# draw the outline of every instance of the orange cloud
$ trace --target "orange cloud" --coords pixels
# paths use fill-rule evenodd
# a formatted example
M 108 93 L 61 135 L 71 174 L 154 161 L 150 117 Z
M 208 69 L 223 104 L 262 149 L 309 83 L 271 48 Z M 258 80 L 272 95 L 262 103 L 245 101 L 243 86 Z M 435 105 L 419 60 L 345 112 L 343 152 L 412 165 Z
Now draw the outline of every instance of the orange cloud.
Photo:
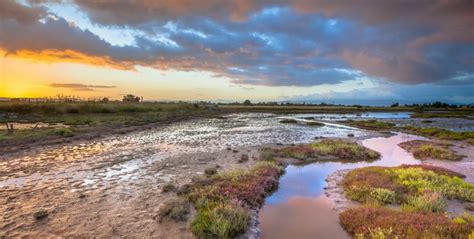
M 78 63 L 91 65 L 105 67 L 109 67 L 114 69 L 125 70 L 135 70 L 134 63 L 130 62 L 121 62 L 113 61 L 110 57 L 106 56 L 92 56 L 79 52 L 72 50 L 49 50 L 34 51 L 26 50 L 19 50 L 14 53 L 10 53 L 7 55 L 12 55 L 16 57 L 30 59 L 36 61 L 50 62 L 51 63 L 61 62 Z

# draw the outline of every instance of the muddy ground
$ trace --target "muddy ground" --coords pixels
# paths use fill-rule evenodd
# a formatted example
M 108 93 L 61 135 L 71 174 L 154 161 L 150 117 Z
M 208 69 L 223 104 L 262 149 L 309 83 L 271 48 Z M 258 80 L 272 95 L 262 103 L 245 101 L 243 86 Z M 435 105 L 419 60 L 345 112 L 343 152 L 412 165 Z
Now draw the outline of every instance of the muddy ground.
M 0 210 L 2 217 L 0 221 L 0 237 L 100 237 L 104 238 L 117 237 L 194 238 L 189 229 L 189 223 L 158 222 L 157 215 L 161 204 L 175 196 L 173 192 L 163 194 L 162 189 L 165 184 L 172 183 L 178 187 L 190 182 L 193 177 L 202 175 L 206 168 L 217 166 L 219 171 L 226 171 L 231 169 L 253 167 L 259 154 L 258 149 L 262 147 L 279 147 L 283 144 L 307 142 L 319 137 L 346 137 L 349 133 L 356 136 L 350 139 L 357 141 L 381 135 L 381 134 L 343 126 L 331 125 L 320 127 L 311 127 L 304 124 L 286 125 L 279 124 L 279 119 L 269 114 L 234 115 L 228 119 L 217 119 L 193 120 L 164 127 L 144 126 L 143 131 L 129 130 L 133 133 L 98 135 L 102 138 L 87 139 L 42 147 L 25 147 L 12 153 L 0 154 Z M 471 154 L 456 165 L 446 165 L 445 167 L 469 175 L 468 180 L 472 180 L 473 167 L 472 162 L 474 150 L 457 144 L 454 149 L 465 155 Z M 249 155 L 250 160 L 243 163 L 238 162 L 242 154 Z M 36 212 L 41 212 L 45 215 L 39 219 L 34 218 Z M 425 162 L 437 165 L 443 163 L 429 160 Z M 329 179 L 328 188 L 336 181 Z M 254 221 L 254 230 L 258 222 Z

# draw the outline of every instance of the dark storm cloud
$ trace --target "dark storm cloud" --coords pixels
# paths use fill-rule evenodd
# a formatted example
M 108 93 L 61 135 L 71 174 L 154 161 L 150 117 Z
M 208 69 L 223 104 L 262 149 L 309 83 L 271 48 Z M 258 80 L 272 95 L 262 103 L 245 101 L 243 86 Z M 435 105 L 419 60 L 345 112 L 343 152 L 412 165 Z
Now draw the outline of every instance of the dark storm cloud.
M 367 76 L 405 84 L 433 83 L 446 85 L 471 83 L 474 72 L 474 32 L 470 26 L 474 21 L 473 1 L 450 0 L 416 1 L 387 1 L 365 0 L 355 4 L 350 1 L 307 1 L 303 0 L 287 1 L 220 1 L 216 0 L 194 1 L 187 0 L 169 1 L 144 0 L 140 1 L 121 0 L 117 1 L 81 0 L 74 1 L 94 22 L 102 25 L 137 30 L 134 46 L 114 46 L 88 31 L 79 29 L 64 19 L 51 17 L 39 22 L 50 0 L 31 0 L 32 7 L 26 7 L 11 1 L 1 2 L 10 9 L 1 19 L 0 47 L 10 54 L 19 54 L 23 51 L 33 51 L 48 59 L 68 60 L 125 69 L 133 69 L 137 65 L 166 69 L 209 71 L 217 76 L 228 76 L 233 83 L 276 86 L 308 86 L 324 84 L 334 84 Z

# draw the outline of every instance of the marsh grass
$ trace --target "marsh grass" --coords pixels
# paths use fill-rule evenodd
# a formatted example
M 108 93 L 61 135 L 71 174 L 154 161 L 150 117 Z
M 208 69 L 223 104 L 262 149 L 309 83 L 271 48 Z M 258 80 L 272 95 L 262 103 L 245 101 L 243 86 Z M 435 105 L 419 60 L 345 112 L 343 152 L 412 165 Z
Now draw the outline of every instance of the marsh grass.
M 163 204 L 160 208 L 158 212 L 159 222 L 161 222 L 165 219 L 168 218 L 175 221 L 186 221 L 187 219 L 187 215 L 188 215 L 190 211 L 189 207 L 189 203 L 185 200 L 181 198 L 177 198 L 168 201 Z
M 469 238 L 474 227 L 474 221 L 467 217 L 460 217 L 460 219 L 451 219 L 444 214 L 440 213 L 422 212 L 404 212 L 388 208 L 363 206 L 364 207 L 353 208 L 346 210 L 339 215 L 342 227 L 349 233 L 357 238 Z
M 186 196 L 194 205 L 197 211 L 197 216 L 193 219 L 191 227 L 194 234 L 199 238 L 233 238 L 247 231 L 250 218 L 249 210 L 253 208 L 258 208 L 262 205 L 267 194 L 276 189 L 279 176 L 283 173 L 283 169 L 274 163 L 270 162 L 259 162 L 254 168 L 247 170 L 236 170 L 215 175 L 207 179 L 198 180 L 191 186 L 189 191 Z
M 33 141 L 53 139 L 60 137 L 70 137 L 75 135 L 79 135 L 107 128 L 106 132 L 111 132 L 110 128 L 118 131 L 125 127 L 140 126 L 158 122 L 163 122 L 171 120 L 175 120 L 180 117 L 188 117 L 196 115 L 213 115 L 206 107 L 196 107 L 196 105 L 183 103 L 172 103 L 168 104 L 160 103 L 129 103 L 111 102 L 107 103 L 89 102 L 65 103 L 33 103 L 11 102 L 0 102 L 0 116 L 6 113 L 15 115 L 0 118 L 0 123 L 8 122 L 37 123 L 35 122 L 52 123 L 60 123 L 70 127 L 56 130 L 52 128 L 42 128 L 22 130 L 15 130 L 13 134 L 7 134 L 6 130 L 0 132 L 0 143 L 7 143 L 18 144 L 22 142 L 28 143 Z
M 310 126 L 325 126 L 325 124 L 317 121 L 307 121 L 306 124 Z
M 406 126 L 401 128 L 402 130 L 427 137 L 440 139 L 455 140 L 473 140 L 474 138 L 474 132 L 462 132 L 452 131 L 444 129 L 434 128 L 421 128 L 413 126 Z
M 425 144 L 427 145 L 422 145 L 418 147 L 417 147 L 413 150 L 413 154 L 415 158 L 422 159 L 428 159 L 428 158 L 444 160 L 450 160 L 454 161 L 463 159 L 461 158 L 463 157 L 456 154 L 451 150 L 430 144 Z
M 401 204 L 415 211 L 429 209 L 436 213 L 444 208 L 443 203 L 444 197 L 469 202 L 474 202 L 474 185 L 464 181 L 455 173 L 445 169 L 441 169 L 434 167 L 404 166 L 399 167 L 369 167 L 352 170 L 344 177 L 342 184 L 347 197 L 362 203 L 372 204 L 375 202 L 381 205 L 388 204 Z
M 357 121 L 351 120 L 349 120 L 344 122 L 348 124 L 348 125 L 353 126 L 359 128 L 370 130 L 388 130 L 392 129 L 395 125 L 396 124 L 391 123 L 374 120 L 361 120 Z
M 353 142 L 350 142 L 342 140 L 326 139 L 312 143 L 308 146 L 312 149 L 318 154 L 325 155 L 331 155 L 341 159 L 356 160 L 365 160 L 369 161 L 378 159 L 380 156 L 380 154 L 372 150 Z

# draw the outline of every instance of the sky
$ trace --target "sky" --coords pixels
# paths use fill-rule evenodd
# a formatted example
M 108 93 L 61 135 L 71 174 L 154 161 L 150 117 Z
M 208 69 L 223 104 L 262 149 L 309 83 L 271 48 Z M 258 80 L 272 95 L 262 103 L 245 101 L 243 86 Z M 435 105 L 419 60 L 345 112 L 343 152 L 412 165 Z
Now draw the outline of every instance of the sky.
M 0 97 L 51 97 L 61 94 L 85 98 L 106 97 L 117 99 L 128 93 L 142 96 L 147 100 L 166 100 L 257 101 L 294 101 L 380 105 L 394 103 L 420 103 L 436 101 L 465 104 L 474 102 L 474 0 L 428 0 L 424 1 L 376 0 L 344 1 L 316 0 L 271 1 L 263 0 L 113 0 L 0 0 Z

